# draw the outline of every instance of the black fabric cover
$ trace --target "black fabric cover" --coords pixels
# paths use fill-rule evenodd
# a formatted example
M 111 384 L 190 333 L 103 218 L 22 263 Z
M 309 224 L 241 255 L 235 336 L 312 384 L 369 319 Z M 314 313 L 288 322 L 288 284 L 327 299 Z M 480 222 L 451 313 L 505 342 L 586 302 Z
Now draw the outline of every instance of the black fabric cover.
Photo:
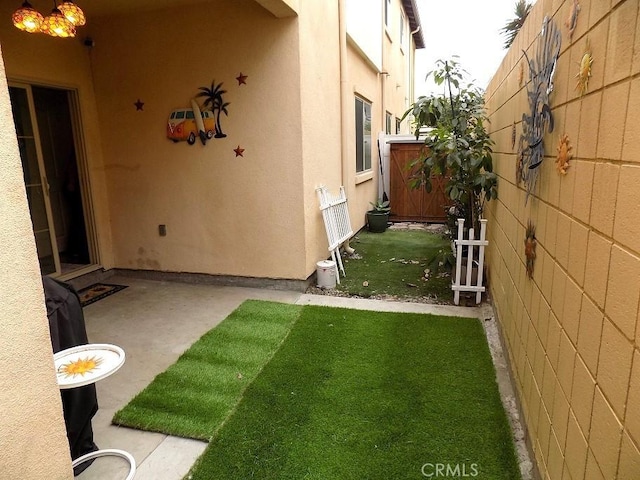
M 79 297 L 72 286 L 44 276 L 43 280 L 53 353 L 79 345 L 88 343 L 83 313 Z M 93 440 L 91 421 L 98 409 L 96 390 L 95 385 L 91 384 L 83 387 L 61 390 L 61 394 L 65 421 L 72 460 L 98 449 Z M 79 467 L 74 473 L 77 475 L 91 464 L 87 462 Z

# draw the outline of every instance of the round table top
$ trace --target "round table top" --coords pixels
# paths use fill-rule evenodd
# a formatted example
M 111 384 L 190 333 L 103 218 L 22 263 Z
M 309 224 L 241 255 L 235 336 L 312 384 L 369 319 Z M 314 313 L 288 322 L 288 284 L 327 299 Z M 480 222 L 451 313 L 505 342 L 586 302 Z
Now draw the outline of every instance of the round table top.
M 123 349 L 115 345 L 107 344 L 86 344 L 63 350 L 54 354 L 54 360 L 59 388 L 64 389 L 76 388 L 94 383 L 115 373 L 125 362 L 125 353 Z

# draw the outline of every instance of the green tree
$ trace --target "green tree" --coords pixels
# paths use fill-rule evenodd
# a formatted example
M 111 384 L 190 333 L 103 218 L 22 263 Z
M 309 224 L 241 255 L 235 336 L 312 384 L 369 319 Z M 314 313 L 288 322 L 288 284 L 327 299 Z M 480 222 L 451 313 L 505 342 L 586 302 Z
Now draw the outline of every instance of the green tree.
M 429 193 L 432 189 L 431 177 L 433 173 L 446 177 L 445 191 L 453 203 L 456 217 L 465 218 L 466 225 L 477 229 L 483 213 L 485 201 L 497 198 L 497 176 L 493 173 L 491 140 L 485 128 L 488 121 L 484 107 L 484 98 L 481 91 L 470 83 L 464 84 L 465 73 L 456 59 L 446 61 L 438 60 L 434 71 L 430 72 L 436 84 L 445 87 L 442 95 L 421 96 L 404 115 L 403 119 L 409 115 L 413 115 L 413 124 L 417 139 L 425 127 L 429 127 L 425 139 L 426 147 L 420 157 L 411 162 L 409 166 L 413 172 L 411 183 L 412 188 L 425 188 Z
M 504 47 L 505 49 L 509 49 L 526 19 L 532 8 L 532 5 L 526 2 L 526 0 L 518 0 L 515 6 L 515 17 L 506 24 L 501 30 L 502 34 L 506 37 Z

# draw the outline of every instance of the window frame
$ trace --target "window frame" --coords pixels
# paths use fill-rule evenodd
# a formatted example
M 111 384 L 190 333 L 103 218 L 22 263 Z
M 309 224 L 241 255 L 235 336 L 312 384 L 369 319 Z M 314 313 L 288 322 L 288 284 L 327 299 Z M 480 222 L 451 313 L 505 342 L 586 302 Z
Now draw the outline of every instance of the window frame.
M 400 48 L 403 53 L 404 53 L 404 48 L 406 32 L 406 18 L 404 13 L 401 9 L 400 14 L 400 29 L 399 34 Z
M 356 95 L 354 99 L 355 141 L 356 152 L 355 159 L 356 174 L 360 174 L 368 172 L 372 170 L 372 127 L 371 123 L 372 119 L 372 103 L 360 96 Z M 367 112 L 368 114 L 368 136 L 367 133 Z
M 391 24 L 390 19 L 391 21 L 391 0 L 384 0 L 384 24 L 386 29 L 390 28 Z

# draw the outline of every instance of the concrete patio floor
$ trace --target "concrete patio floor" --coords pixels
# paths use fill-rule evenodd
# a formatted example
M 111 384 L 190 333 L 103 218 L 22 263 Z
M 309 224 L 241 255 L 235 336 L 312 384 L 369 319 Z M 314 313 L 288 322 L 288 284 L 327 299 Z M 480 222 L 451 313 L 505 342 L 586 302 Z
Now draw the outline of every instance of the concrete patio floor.
M 270 300 L 288 303 L 321 305 L 381 311 L 395 311 L 484 318 L 493 316 L 489 306 L 471 308 L 309 295 L 291 291 L 206 285 L 137 279 L 127 276 L 114 276 L 107 279 L 107 283 L 127 285 L 126 289 L 88 306 L 83 309 L 90 343 L 111 343 L 122 347 L 126 353 L 126 362 L 117 373 L 96 383 L 99 409 L 93 420 L 94 440 L 100 449 L 114 448 L 128 452 L 135 458 L 137 465 L 136 480 L 181 480 L 208 444 L 203 442 L 115 426 L 111 424 L 112 415 L 177 359 L 181 353 L 201 336 L 220 322 L 246 299 Z M 123 459 L 104 457 L 99 459 L 77 478 L 81 480 L 124 480 L 129 469 Z M 501 390 L 510 386 L 502 373 Z M 500 359 L 494 353 L 494 362 L 500 363 Z

